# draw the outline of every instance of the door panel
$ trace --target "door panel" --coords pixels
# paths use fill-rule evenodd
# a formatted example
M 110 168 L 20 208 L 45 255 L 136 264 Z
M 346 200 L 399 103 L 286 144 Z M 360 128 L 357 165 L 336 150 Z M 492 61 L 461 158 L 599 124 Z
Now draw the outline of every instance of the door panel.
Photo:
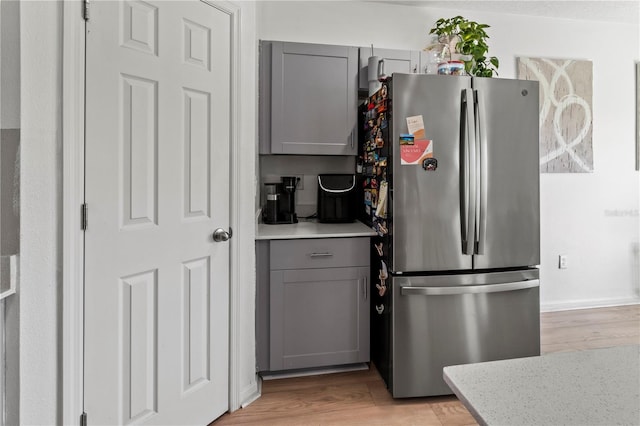
M 539 244 L 539 190 L 538 83 L 534 81 L 482 78 L 474 78 L 473 85 L 477 94 L 479 115 L 477 119 L 479 125 L 477 133 L 480 146 L 480 162 L 482 171 L 480 177 L 480 204 L 477 240 L 477 253 L 474 257 L 474 268 L 478 269 L 538 265 L 540 261 Z
M 135 77 L 121 75 L 122 104 L 118 107 L 122 112 L 123 127 L 122 138 L 123 145 L 122 154 L 121 178 L 123 182 L 123 188 L 119 202 L 123 206 L 122 218 L 123 222 L 121 226 L 125 228 L 147 224 L 157 224 L 156 219 L 157 207 L 157 154 L 158 150 L 157 141 L 157 103 L 158 99 L 157 88 L 157 81 L 150 81 Z
M 92 2 L 90 19 L 87 24 L 86 117 L 86 200 L 90 214 L 85 251 L 85 407 L 90 424 L 208 424 L 228 409 L 228 328 L 229 242 L 214 243 L 211 235 L 217 227 L 229 228 L 229 188 L 231 15 L 202 1 L 169 2 Z
M 391 182 L 393 188 L 390 209 L 393 219 L 390 231 L 393 238 L 392 270 L 406 272 L 466 269 L 472 269 L 472 256 L 462 254 L 461 207 L 461 130 L 461 97 L 464 90 L 470 87 L 470 79 L 461 77 L 410 74 L 397 74 L 392 79 L 391 98 L 393 103 L 392 134 L 389 141 L 393 150 L 393 158 Z M 432 140 L 434 157 L 439 161 L 435 171 L 426 171 L 419 165 L 401 165 L 399 134 L 408 132 L 406 118 L 418 115 L 423 117 L 426 138 Z
M 128 412 L 130 420 L 140 420 L 158 411 L 156 402 L 157 368 L 158 347 L 156 338 L 157 332 L 157 270 L 142 273 L 121 279 L 122 297 L 120 303 L 123 308 L 122 323 L 122 340 L 121 344 L 124 350 L 123 368 L 129 383 L 128 390 L 125 386 L 125 393 L 129 391 L 129 396 L 124 398 L 125 405 L 124 410 Z

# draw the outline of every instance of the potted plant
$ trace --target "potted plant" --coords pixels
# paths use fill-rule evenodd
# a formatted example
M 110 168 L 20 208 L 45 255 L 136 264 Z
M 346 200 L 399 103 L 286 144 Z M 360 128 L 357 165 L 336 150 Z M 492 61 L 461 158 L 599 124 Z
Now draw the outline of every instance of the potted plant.
M 499 62 L 498 58 L 494 56 L 488 57 L 487 54 L 489 48 L 486 41 L 489 37 L 485 30 L 490 25 L 482 24 L 468 20 L 461 16 L 457 16 L 452 18 L 446 19 L 442 18 L 437 20 L 434 27 L 428 33 L 437 35 L 440 42 L 445 44 L 454 45 L 455 51 L 461 55 L 460 58 L 465 64 L 465 71 L 471 75 L 483 77 L 491 77 L 496 74 L 499 66 Z

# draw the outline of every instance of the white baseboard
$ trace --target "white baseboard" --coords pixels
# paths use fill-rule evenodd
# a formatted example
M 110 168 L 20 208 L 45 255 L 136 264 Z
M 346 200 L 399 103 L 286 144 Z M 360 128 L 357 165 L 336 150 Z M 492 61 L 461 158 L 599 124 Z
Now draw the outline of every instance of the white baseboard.
M 256 400 L 261 397 L 261 389 L 259 377 L 256 377 L 256 382 L 241 391 L 240 396 L 240 404 L 241 408 L 244 408 Z
M 606 299 L 597 299 L 579 300 L 541 304 L 541 312 L 548 312 L 568 310 L 572 310 L 594 308 L 629 305 L 640 304 L 640 296 L 635 296 L 637 297 Z

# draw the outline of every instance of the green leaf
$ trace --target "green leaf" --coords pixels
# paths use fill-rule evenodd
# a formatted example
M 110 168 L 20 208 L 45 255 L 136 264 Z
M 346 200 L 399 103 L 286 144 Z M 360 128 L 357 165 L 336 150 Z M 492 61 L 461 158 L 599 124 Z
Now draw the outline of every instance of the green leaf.
M 485 49 L 480 46 L 476 46 L 473 50 L 472 52 L 473 56 L 477 59 L 484 56 L 486 49 Z

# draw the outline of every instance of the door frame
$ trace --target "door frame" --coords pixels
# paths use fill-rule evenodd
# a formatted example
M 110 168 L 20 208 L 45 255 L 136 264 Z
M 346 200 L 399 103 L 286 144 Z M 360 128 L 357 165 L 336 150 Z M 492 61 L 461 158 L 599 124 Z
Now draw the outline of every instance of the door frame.
M 81 229 L 81 206 L 84 202 L 85 72 L 85 21 L 83 17 L 84 0 L 64 0 L 62 15 L 62 135 L 63 139 L 62 168 L 63 191 L 62 202 L 62 288 L 61 324 L 62 366 L 61 382 L 62 424 L 79 424 L 84 404 L 84 388 L 83 383 L 84 365 L 83 352 L 84 338 L 84 233 Z M 253 168 L 253 163 L 241 157 L 241 136 L 248 140 L 252 135 L 242 133 L 240 115 L 246 108 L 242 99 L 247 99 L 247 94 L 241 92 L 241 80 L 246 74 L 241 68 L 241 6 L 229 1 L 202 0 L 230 15 L 231 21 L 231 109 L 230 186 L 230 225 L 234 232 L 234 238 L 230 241 L 229 342 L 229 412 L 238 409 L 241 403 L 240 375 L 241 365 L 238 361 L 241 350 L 239 327 L 243 319 L 239 301 L 243 273 L 240 262 L 242 249 L 240 242 L 255 237 L 242 223 L 241 212 L 241 196 L 246 180 L 242 178 L 243 164 L 249 163 Z

